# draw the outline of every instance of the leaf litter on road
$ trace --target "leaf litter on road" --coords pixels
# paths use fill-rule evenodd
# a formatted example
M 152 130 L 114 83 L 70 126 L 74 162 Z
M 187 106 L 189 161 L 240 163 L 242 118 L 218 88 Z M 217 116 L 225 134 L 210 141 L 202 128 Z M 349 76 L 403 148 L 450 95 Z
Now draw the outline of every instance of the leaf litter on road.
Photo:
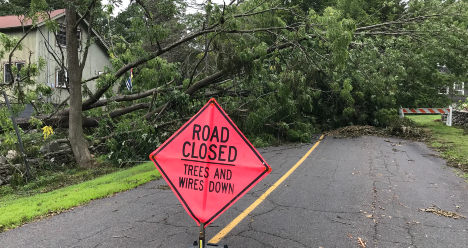
M 363 239 L 359 237 L 356 238 L 358 243 L 359 247 L 364 248 L 366 248 L 366 240 Z M 349 234 L 347 234 L 348 237 L 352 239 L 356 239 L 354 237 Z
M 164 190 L 169 190 L 170 188 L 170 186 L 168 185 L 158 185 L 158 187 L 156 188 Z
M 453 212 L 440 209 L 434 206 L 424 209 L 419 209 L 419 211 L 426 212 L 431 212 L 439 216 L 443 216 L 455 219 L 466 218 L 465 216 L 461 215 L 458 214 Z
M 402 125 L 397 125 L 385 128 L 381 128 L 370 126 L 361 126 L 358 125 L 354 126 L 350 126 L 344 127 L 328 132 L 327 135 L 331 135 L 335 138 L 355 138 L 365 136 L 393 137 L 402 138 L 420 141 L 426 140 L 431 137 L 431 133 L 421 128 L 417 127 L 408 126 Z M 390 140 L 386 139 L 383 141 L 387 142 L 392 143 Z M 391 145 L 395 146 L 401 146 L 401 143 L 397 144 Z

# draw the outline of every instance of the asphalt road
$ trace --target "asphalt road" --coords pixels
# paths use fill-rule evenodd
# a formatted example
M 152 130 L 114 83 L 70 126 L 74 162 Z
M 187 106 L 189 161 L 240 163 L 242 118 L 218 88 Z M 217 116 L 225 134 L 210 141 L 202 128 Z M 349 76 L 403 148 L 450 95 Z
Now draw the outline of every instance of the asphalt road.
M 455 219 L 418 210 L 433 206 L 468 217 L 468 185 L 431 150 L 421 143 L 403 140 L 374 137 L 367 137 L 352 139 L 335 139 L 327 136 L 299 167 L 254 210 L 221 240 L 220 244 L 227 244 L 230 248 L 241 247 L 359 247 L 359 238 L 365 243 L 365 247 L 468 247 L 468 218 Z M 186 213 L 171 190 L 158 189 L 158 185 L 165 185 L 164 180 L 158 180 L 109 198 L 98 200 L 63 214 L 0 234 L 0 247 L 190 247 L 198 235 L 198 226 Z M 208 240 L 214 236 L 240 214 L 295 164 L 312 147 L 313 143 L 291 146 L 258 149 L 273 169 L 272 173 L 210 225 L 206 231 Z

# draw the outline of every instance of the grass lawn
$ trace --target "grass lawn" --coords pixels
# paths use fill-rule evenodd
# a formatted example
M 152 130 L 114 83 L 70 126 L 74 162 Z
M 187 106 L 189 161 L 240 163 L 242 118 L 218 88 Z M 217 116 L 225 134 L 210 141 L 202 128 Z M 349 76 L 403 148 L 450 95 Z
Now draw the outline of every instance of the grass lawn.
M 15 197 L 4 197 L 0 198 L 0 232 L 16 227 L 28 222 L 55 214 L 82 204 L 89 202 L 90 200 L 102 198 L 113 194 L 119 192 L 134 188 L 147 182 L 161 177 L 159 173 L 152 162 L 148 162 L 129 169 L 116 172 L 88 181 L 62 188 L 49 192 L 19 198 Z
M 468 181 L 468 133 L 460 127 L 452 127 L 446 126 L 444 122 L 442 122 L 433 120 L 440 119 L 440 115 L 405 115 L 405 117 L 415 121 L 423 127 L 431 130 L 433 134 L 433 139 L 429 141 L 428 145 L 439 151 L 441 156 L 445 158 L 448 162 L 448 165 L 461 169 L 464 173 L 463 177 Z

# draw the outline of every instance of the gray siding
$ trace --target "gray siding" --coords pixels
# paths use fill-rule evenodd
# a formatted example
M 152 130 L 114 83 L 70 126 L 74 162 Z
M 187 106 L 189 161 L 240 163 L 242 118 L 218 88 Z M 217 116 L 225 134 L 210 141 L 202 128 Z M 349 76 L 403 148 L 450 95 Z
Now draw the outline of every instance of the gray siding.
M 60 57 L 62 56 L 59 48 L 56 44 L 56 40 L 54 34 L 46 29 L 45 26 L 38 27 L 40 28 L 45 37 L 44 37 L 38 32 L 36 32 L 40 35 L 38 45 L 38 55 L 46 59 L 47 64 L 46 68 L 39 78 L 39 82 L 45 83 L 53 88 L 53 94 L 50 100 L 54 103 L 58 104 L 64 100 L 69 96 L 67 89 L 58 87 L 55 87 L 56 83 L 57 71 L 61 68 L 55 60 L 48 52 L 46 46 L 46 40 L 48 39 L 54 50 L 54 53 Z M 104 72 L 105 67 L 111 67 L 110 61 L 105 47 L 97 41 L 90 46 L 82 77 L 84 80 L 98 75 L 99 72 Z M 80 24 L 82 48 L 79 54 L 80 58 L 83 55 L 84 45 L 88 36 L 87 28 L 84 23 Z M 91 81 L 87 83 L 88 88 L 94 93 L 96 90 L 96 81 Z M 56 20 L 60 23 L 64 23 L 65 18 L 63 17 Z M 65 54 L 67 49 L 62 47 L 62 50 Z M 66 53 L 64 56 L 66 66 Z
M 69 96 L 67 89 L 56 87 L 56 79 L 57 71 L 60 67 L 53 57 L 48 51 L 47 44 L 51 44 L 53 52 L 57 58 L 62 59 L 62 54 L 56 42 L 55 35 L 46 29 L 45 25 L 40 26 L 29 33 L 23 42 L 23 50 L 14 52 L 13 62 L 28 62 L 31 53 L 31 63 L 38 62 L 41 57 L 46 61 L 46 65 L 44 69 L 35 79 L 39 83 L 43 83 L 53 88 L 53 95 L 48 99 L 43 99 L 56 104 L 60 103 Z M 92 77 L 97 76 L 99 72 L 104 72 L 106 67 L 111 67 L 111 65 L 106 47 L 97 40 L 90 46 L 82 77 L 84 80 Z M 88 36 L 86 23 L 80 24 L 82 48 L 79 54 L 80 58 L 83 55 L 84 45 Z M 0 30 L 2 32 L 8 35 L 21 37 L 23 33 L 20 28 L 15 30 Z M 96 81 L 91 81 L 87 83 L 88 88 L 94 93 L 96 90 Z M 3 69 L 3 65 L 9 58 L 0 58 L 1 71 Z M 59 23 L 65 23 L 65 16 L 57 19 Z M 62 48 L 66 67 L 66 48 Z M 114 91 L 118 88 L 114 86 Z

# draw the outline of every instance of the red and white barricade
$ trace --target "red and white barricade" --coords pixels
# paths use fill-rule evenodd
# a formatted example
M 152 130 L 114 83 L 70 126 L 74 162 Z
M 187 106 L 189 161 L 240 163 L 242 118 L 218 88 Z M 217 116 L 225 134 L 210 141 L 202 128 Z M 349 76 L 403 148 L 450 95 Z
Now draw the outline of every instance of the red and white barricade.
M 447 108 L 414 108 L 416 109 L 408 108 L 400 108 L 400 118 L 403 118 L 405 113 L 408 114 L 447 114 L 447 118 L 446 125 L 451 127 L 452 123 L 452 107 L 450 106 Z

